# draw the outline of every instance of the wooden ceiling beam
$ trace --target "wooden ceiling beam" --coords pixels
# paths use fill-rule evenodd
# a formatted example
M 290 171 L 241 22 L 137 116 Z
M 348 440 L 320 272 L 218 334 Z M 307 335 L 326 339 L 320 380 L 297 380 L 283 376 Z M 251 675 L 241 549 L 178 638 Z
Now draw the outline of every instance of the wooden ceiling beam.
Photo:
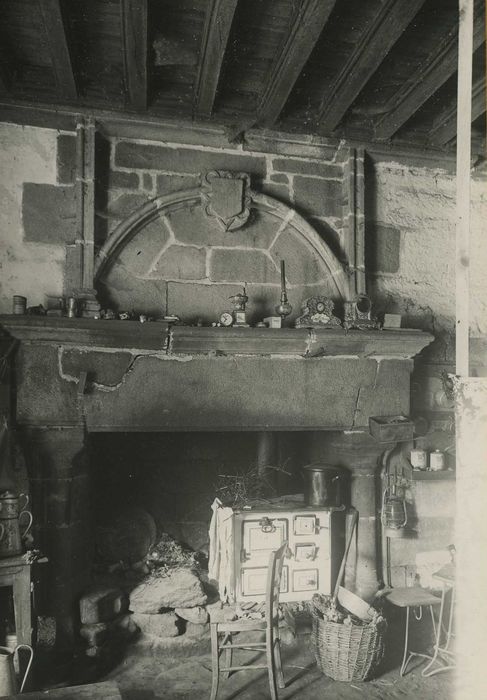
M 69 43 L 66 30 L 66 26 L 62 11 L 60 0 L 38 0 L 54 72 L 58 89 L 63 99 L 70 100 L 76 100 L 78 96 L 78 91 L 74 74 Z
M 98 130 L 107 137 L 150 140 L 173 143 L 196 143 L 215 148 L 238 148 L 228 143 L 227 128 L 222 124 L 175 119 L 167 116 L 147 113 L 142 115 L 120 111 L 111 111 L 78 103 L 73 105 L 32 102 L 0 96 L 0 121 L 17 124 L 71 131 L 75 130 L 80 116 L 95 118 Z M 301 158 L 305 152 L 312 158 L 325 159 L 335 152 L 340 143 L 337 137 L 327 138 L 296 133 L 289 133 L 258 129 L 245 134 L 249 145 L 244 142 L 243 152 L 259 150 L 265 153 L 291 155 Z M 373 143 L 365 134 L 357 134 L 346 142 L 349 147 L 365 148 L 372 161 L 396 160 L 405 164 L 438 167 L 439 162 L 445 169 L 454 170 L 455 158 L 452 154 L 427 144 L 402 141 Z
M 441 42 L 418 69 L 412 73 L 407 82 L 402 85 L 390 103 L 391 108 L 375 125 L 374 133 L 377 140 L 386 140 L 390 138 L 401 128 L 444 83 L 456 73 L 458 58 L 458 28 L 456 28 Z M 484 18 L 482 12 L 476 11 L 473 40 L 473 51 L 477 50 L 485 40 Z M 480 10 L 479 6 L 483 0 L 475 4 Z
M 148 0 L 120 0 L 122 39 L 125 89 L 128 105 L 138 110 L 147 110 L 148 93 Z
M 420 9 L 425 0 L 384 0 L 373 21 L 366 26 L 358 42 L 331 86 L 323 97 L 318 116 L 319 130 L 323 133 L 328 133 L 334 130 L 363 88 Z
M 291 92 L 293 87 L 305 65 L 336 3 L 336 0 L 303 0 L 294 18 L 288 34 L 273 64 L 257 110 L 258 122 L 266 126 L 272 126 L 279 116 Z
M 457 101 L 456 97 L 449 106 L 443 110 L 433 124 L 429 134 L 429 142 L 434 145 L 443 146 L 455 138 L 457 131 Z M 472 122 L 486 112 L 486 79 L 483 77 L 478 79 L 473 83 L 472 90 Z
M 195 85 L 194 98 L 194 113 L 201 116 L 210 116 L 212 112 L 222 65 L 232 23 L 238 0 L 209 0 L 205 18 L 202 38 L 198 73 Z

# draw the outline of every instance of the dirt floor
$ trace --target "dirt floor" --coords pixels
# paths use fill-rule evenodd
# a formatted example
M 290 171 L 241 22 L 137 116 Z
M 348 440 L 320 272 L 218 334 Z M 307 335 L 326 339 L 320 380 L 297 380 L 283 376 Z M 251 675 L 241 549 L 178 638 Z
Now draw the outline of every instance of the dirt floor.
M 400 678 L 399 671 L 401 652 L 400 644 L 391 646 L 375 679 L 365 682 L 337 682 L 326 677 L 318 670 L 310 644 L 310 635 L 301 635 L 290 645 L 283 645 L 282 650 L 283 665 L 286 688 L 279 691 L 279 699 L 314 700 L 321 698 L 328 700 L 353 700 L 363 698 L 378 700 L 413 698 L 417 700 L 448 700 L 454 696 L 454 677 L 451 671 L 437 674 L 426 679 L 421 676 L 422 660 L 414 658 L 405 677 Z M 201 640 L 190 645 L 183 642 L 181 638 L 165 643 L 141 637 L 137 642 L 129 647 L 124 660 L 106 677 L 118 682 L 124 700 L 202 700 L 209 697 L 211 684 L 211 658 L 208 652 L 207 640 Z M 266 700 L 270 697 L 267 672 L 262 670 L 250 671 L 236 672 L 226 680 L 221 679 L 217 700 Z M 254 652 L 240 651 L 235 653 L 234 663 L 244 665 L 257 658 Z

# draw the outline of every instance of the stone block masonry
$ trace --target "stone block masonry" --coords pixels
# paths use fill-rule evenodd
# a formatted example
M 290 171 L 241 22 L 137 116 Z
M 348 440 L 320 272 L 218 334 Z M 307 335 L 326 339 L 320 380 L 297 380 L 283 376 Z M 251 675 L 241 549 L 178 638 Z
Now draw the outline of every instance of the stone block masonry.
M 342 236 L 340 181 L 344 170 L 343 148 L 317 148 L 310 144 L 285 148 L 277 142 L 274 154 L 267 134 L 262 142 L 258 139 L 238 147 L 201 146 L 193 143 L 161 143 L 114 138 L 96 150 L 95 245 L 99 248 L 120 222 L 153 197 L 200 187 L 202 175 L 213 169 L 250 173 L 252 189 L 271 196 L 291 207 L 297 207 L 329 244 Z M 25 293 L 30 305 L 45 303 L 45 294 L 56 296 L 72 293 L 73 280 L 78 279 L 81 260 L 78 238 L 76 166 L 76 135 L 5 125 L 4 172 L 13 174 L 6 186 L 13 194 L 6 198 L 5 219 L 1 229 L 8 231 L 5 264 L 8 258 L 10 276 L 3 276 L 1 307 L 4 312 L 10 312 L 12 294 Z M 158 260 L 153 256 L 148 269 L 141 271 L 153 246 L 147 242 L 132 257 L 131 264 L 114 265 L 108 279 L 100 280 L 99 291 L 103 305 L 122 310 L 138 310 L 156 314 L 167 310 L 167 286 L 173 283 L 238 286 L 245 282 L 258 288 L 270 287 L 257 305 L 268 313 L 276 305 L 279 288 L 277 277 L 280 251 L 270 251 L 279 225 L 271 226 L 255 209 L 243 232 L 227 235 L 223 230 L 211 229 L 201 212 L 192 212 L 192 221 L 188 224 L 186 212 L 172 212 L 168 222 L 178 233 L 177 245 Z M 244 248 L 267 251 L 265 255 L 257 253 L 237 254 L 238 262 L 223 270 L 230 255 L 224 252 L 215 256 L 213 271 L 208 248 Z M 303 298 L 298 286 L 305 283 L 320 286 L 320 280 L 314 273 L 303 281 L 301 272 L 298 282 L 288 279 L 298 308 Z M 229 305 L 225 302 L 208 310 L 207 321 L 211 320 Z M 196 318 L 184 308 L 180 311 L 189 322 Z M 162 224 L 159 235 L 162 242 L 165 228 Z M 314 265 L 306 263 L 305 270 L 312 270 Z
M 228 297 L 246 286 L 250 295 L 249 310 L 251 323 L 273 312 L 280 295 L 279 261 L 284 258 L 288 264 L 287 282 L 294 310 L 291 320 L 299 314 L 303 298 L 316 293 L 333 294 L 333 285 L 328 278 L 329 274 L 314 251 L 296 236 L 295 231 L 261 209 L 253 208 L 249 219 L 242 229 L 227 232 L 206 214 L 203 207 L 195 206 L 170 211 L 140 230 L 121 250 L 98 284 L 103 303 L 117 310 L 128 309 L 151 313 L 165 305 L 166 312 L 176 314 L 189 324 L 200 318 L 206 323 L 217 320 L 222 311 L 229 309 Z M 307 157 L 272 156 L 267 153 L 247 152 L 236 149 L 206 148 L 189 145 L 162 144 L 113 139 L 111 143 L 110 172 L 105 208 L 96 212 L 101 220 L 108 221 L 107 232 L 150 197 L 198 188 L 206 171 L 216 169 L 250 173 L 252 188 L 299 210 L 312 225 L 315 220 L 319 237 L 323 232 L 325 245 L 332 245 L 334 252 L 341 247 L 344 161 L 332 153 L 328 161 Z
M 73 186 L 55 186 L 47 184 L 28 183 L 24 183 L 22 206 L 22 214 L 25 240 L 38 243 L 58 244 L 63 242 L 70 243 L 75 242 L 77 229 L 76 212 L 76 193 Z
M 374 273 L 394 273 L 398 272 L 400 264 L 400 252 L 401 234 L 399 229 L 391 226 L 386 226 L 379 224 L 373 224 L 369 226 L 368 233 L 366 255 L 366 267 L 369 272 Z
M 123 595 L 121 591 L 116 589 L 97 589 L 90 593 L 85 593 L 81 599 L 80 604 L 80 619 L 83 624 L 96 624 L 114 619 L 122 610 Z
M 214 151 L 190 149 L 177 147 L 169 148 L 153 144 L 144 144 L 127 141 L 122 141 L 116 145 L 115 154 L 115 166 L 122 168 L 161 171 L 176 174 L 202 174 L 208 170 L 214 170 L 223 169 L 233 171 L 243 171 L 255 176 L 264 177 L 266 170 L 266 162 L 264 157 Z
M 57 182 L 62 185 L 69 185 L 74 184 L 76 173 L 76 136 L 69 134 L 60 134 L 57 138 L 57 152 L 56 156 L 57 170 Z

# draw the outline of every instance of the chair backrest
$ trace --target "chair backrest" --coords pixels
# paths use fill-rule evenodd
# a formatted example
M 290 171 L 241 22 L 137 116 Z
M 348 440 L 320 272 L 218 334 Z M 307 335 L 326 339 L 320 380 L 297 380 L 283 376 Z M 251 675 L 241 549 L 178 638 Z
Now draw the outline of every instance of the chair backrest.
M 279 602 L 279 598 L 281 583 L 281 579 L 284 559 L 288 546 L 288 542 L 284 541 L 282 545 L 275 551 L 270 554 L 269 560 L 267 580 L 266 591 L 266 601 L 265 612 L 267 624 L 271 624 L 273 619 L 277 614 L 277 610 Z

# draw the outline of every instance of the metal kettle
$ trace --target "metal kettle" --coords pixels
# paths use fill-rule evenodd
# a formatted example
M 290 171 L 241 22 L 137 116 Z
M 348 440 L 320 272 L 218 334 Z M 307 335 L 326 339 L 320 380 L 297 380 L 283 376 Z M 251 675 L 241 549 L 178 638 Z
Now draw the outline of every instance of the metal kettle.
M 33 519 L 31 512 L 25 509 L 28 504 L 28 498 L 24 493 L 19 496 L 10 491 L 6 491 L 0 494 L 0 558 L 4 558 L 16 555 L 22 553 L 23 547 L 22 540 L 31 528 Z M 26 518 L 27 522 L 23 532 L 20 531 L 20 522 L 22 518 Z M 20 507 L 20 501 L 21 497 L 25 499 L 24 503 Z
M 13 650 L 7 647 L 0 646 L 0 696 L 10 697 L 18 694 L 18 692 L 22 692 L 33 660 L 33 650 L 31 646 L 24 644 L 20 644 Z M 18 689 L 17 680 L 14 667 L 14 657 L 22 647 L 30 651 L 30 658 L 21 684 L 20 691 Z
M 342 505 L 342 481 L 345 475 L 342 468 L 322 463 L 314 463 L 303 467 L 303 473 L 305 482 L 304 491 L 304 495 L 305 505 L 316 507 L 328 507 L 333 506 L 338 507 Z

